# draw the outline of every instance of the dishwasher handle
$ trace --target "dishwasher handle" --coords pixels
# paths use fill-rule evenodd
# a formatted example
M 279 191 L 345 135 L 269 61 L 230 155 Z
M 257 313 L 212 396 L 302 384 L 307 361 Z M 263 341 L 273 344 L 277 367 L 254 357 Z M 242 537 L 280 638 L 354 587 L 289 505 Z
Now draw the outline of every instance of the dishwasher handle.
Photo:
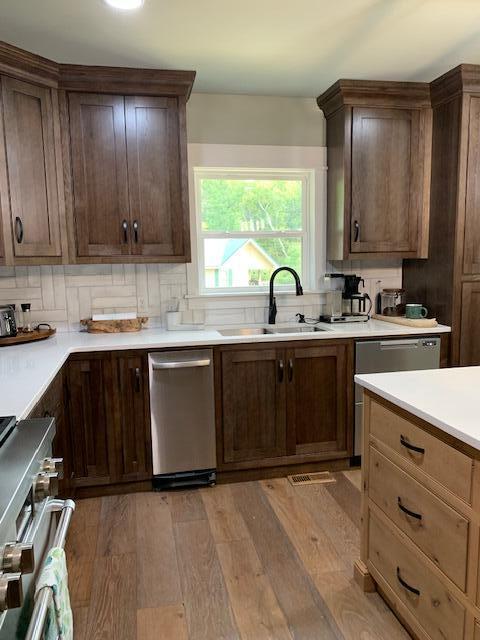
M 414 349 L 418 347 L 419 343 L 418 339 L 407 339 L 403 340 L 392 340 L 380 341 L 380 350 L 386 350 L 403 349 L 407 348 L 410 349 Z
M 211 361 L 208 357 L 207 359 L 201 359 L 181 361 L 170 361 L 158 362 L 152 363 L 152 369 L 155 370 L 173 369 L 188 368 L 203 367 L 210 366 Z

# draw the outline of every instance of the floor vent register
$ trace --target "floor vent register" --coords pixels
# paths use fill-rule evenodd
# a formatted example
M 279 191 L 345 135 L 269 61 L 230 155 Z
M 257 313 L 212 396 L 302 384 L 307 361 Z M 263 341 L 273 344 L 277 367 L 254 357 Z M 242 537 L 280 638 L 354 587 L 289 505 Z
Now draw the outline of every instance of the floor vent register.
M 305 485 L 310 484 L 325 484 L 337 482 L 330 472 L 326 471 L 324 472 L 307 473 L 305 474 L 289 475 L 288 479 L 293 486 Z

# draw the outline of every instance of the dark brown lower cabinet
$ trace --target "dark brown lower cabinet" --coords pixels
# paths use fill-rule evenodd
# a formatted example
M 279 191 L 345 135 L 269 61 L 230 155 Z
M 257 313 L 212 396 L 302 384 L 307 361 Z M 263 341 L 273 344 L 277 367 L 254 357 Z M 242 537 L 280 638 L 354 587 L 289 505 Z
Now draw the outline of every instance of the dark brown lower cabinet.
M 287 371 L 287 455 L 335 453 L 335 457 L 346 456 L 351 445 L 348 441 L 347 425 L 351 422 L 351 400 L 352 358 L 351 347 L 349 343 L 289 348 L 286 353 Z
M 227 351 L 222 353 L 222 411 L 223 419 L 224 463 L 250 460 L 258 460 L 285 455 L 286 451 L 285 381 L 285 365 L 282 351 L 264 348 L 260 349 Z
M 115 463 L 114 475 L 117 482 L 128 482 L 148 479 L 152 477 L 151 446 L 151 438 L 149 408 L 148 368 L 146 355 L 126 354 L 114 352 L 112 356 L 113 376 L 114 421 Z
M 461 321 L 460 342 L 460 355 L 459 366 L 471 366 L 480 364 L 480 282 L 475 282 L 464 282 L 462 285 Z
M 64 463 L 63 478 L 59 482 L 59 491 L 60 495 L 64 496 L 68 495 L 69 481 L 71 474 L 71 453 L 69 432 L 65 414 L 65 405 L 64 370 L 62 369 L 56 376 L 41 399 L 34 408 L 29 416 L 31 418 L 54 417 L 56 424 L 56 433 L 52 444 L 53 456 L 57 458 L 63 458 Z
M 91 354 L 71 357 L 67 365 L 68 411 L 68 422 L 71 441 L 73 478 L 72 485 L 76 487 L 90 487 L 148 480 L 152 477 L 150 426 L 149 412 L 147 356 L 138 352 L 108 352 L 101 354 Z
M 113 483 L 113 461 L 114 449 L 112 441 L 111 369 L 111 358 L 101 353 L 79 357 L 75 356 L 67 362 L 66 379 L 68 407 L 68 424 L 71 441 L 72 486 L 92 486 Z
M 284 347 L 267 348 L 263 345 L 255 348 L 224 348 L 217 362 L 221 367 L 221 374 L 217 374 L 217 442 L 222 450 L 216 453 L 219 469 L 232 470 L 346 458 L 352 455 L 353 426 L 352 422 L 353 360 L 353 345 L 351 341 L 336 341 L 321 345 L 310 343 L 300 346 L 290 343 Z

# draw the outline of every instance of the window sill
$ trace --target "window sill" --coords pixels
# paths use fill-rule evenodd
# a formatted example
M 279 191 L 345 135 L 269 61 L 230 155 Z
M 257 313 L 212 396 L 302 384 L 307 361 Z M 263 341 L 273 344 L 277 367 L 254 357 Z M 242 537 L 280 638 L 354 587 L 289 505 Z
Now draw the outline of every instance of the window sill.
M 183 297 L 188 300 L 203 299 L 236 298 L 267 297 L 269 296 L 269 290 L 263 291 L 241 292 L 218 292 L 195 294 L 187 294 Z M 275 289 L 274 294 L 277 296 L 292 296 L 297 297 L 295 291 L 296 290 L 289 290 Z M 304 290 L 303 296 L 317 295 L 321 295 L 321 291 Z

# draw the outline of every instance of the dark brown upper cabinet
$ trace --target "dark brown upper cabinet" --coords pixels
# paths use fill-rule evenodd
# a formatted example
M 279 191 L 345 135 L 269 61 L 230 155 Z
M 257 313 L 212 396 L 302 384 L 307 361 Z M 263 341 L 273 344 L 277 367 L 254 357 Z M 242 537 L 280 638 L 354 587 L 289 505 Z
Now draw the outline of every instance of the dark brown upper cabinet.
M 185 105 L 195 74 L 188 72 L 178 72 L 177 85 L 171 78 L 172 86 L 158 85 L 164 72 L 157 72 L 156 84 L 148 84 L 145 72 L 130 70 L 125 79 L 117 76 L 109 84 L 123 93 L 94 93 L 99 74 L 109 79 L 108 71 L 97 68 L 91 72 L 90 80 L 86 67 L 83 75 L 67 66 L 62 82 L 68 90 L 61 97 L 64 107 L 63 123 L 68 125 L 68 131 L 64 131 L 64 147 L 68 150 L 66 164 L 70 166 L 71 183 L 66 190 L 71 195 L 69 223 L 71 252 L 75 262 L 113 262 L 117 261 L 152 262 L 186 262 L 190 260 L 190 248 L 186 143 Z
M 316 100 L 327 120 L 327 258 L 333 260 L 384 257 L 426 257 L 428 252 L 429 188 L 431 161 L 432 122 L 429 85 L 421 83 L 380 82 L 340 80 Z
M 196 74 L 192 71 L 142 69 L 59 64 L 0 41 L 0 264 L 37 264 L 123 262 L 188 262 L 190 258 L 186 124 L 186 106 Z
M 6 176 L 0 178 L 4 223 L 11 239 L 11 262 L 30 262 L 34 259 L 51 259 L 56 263 L 63 253 L 60 238 L 59 205 L 55 144 L 54 113 L 51 88 L 3 76 L 1 82 L 6 170 Z
M 124 98 L 120 96 L 76 93 L 69 95 L 70 145 L 73 183 L 74 217 L 76 252 L 78 257 L 89 257 L 128 256 L 130 252 L 130 222 L 127 177 L 127 162 L 125 146 L 125 123 Z

